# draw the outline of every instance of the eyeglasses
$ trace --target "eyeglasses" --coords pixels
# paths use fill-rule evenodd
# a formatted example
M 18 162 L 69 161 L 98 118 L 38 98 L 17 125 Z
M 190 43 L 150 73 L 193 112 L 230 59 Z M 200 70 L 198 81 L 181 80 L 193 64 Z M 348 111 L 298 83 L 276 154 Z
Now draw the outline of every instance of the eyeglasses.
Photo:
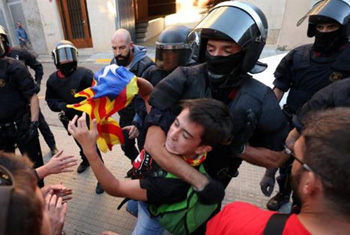
M 302 165 L 304 169 L 310 172 L 314 172 L 309 165 L 308 165 L 301 160 L 295 155 L 293 151 L 292 151 L 288 148 L 285 146 L 285 150 L 286 154 L 290 155 L 291 156 Z
M 0 165 L 0 235 L 4 235 L 5 233 L 7 221 L 8 207 L 10 202 L 11 194 L 15 186 L 14 179 L 13 175 L 4 167 Z

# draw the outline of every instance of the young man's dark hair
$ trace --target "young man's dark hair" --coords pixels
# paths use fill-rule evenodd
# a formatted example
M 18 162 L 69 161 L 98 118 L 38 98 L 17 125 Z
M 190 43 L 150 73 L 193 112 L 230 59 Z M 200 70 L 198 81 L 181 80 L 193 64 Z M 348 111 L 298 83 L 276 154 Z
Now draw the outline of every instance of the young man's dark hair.
M 219 144 L 227 144 L 231 138 L 232 131 L 233 125 L 231 115 L 229 111 L 225 105 L 221 102 L 213 99 L 197 99 L 193 100 L 187 100 L 183 101 L 181 105 L 183 109 L 188 108 L 189 110 L 189 116 L 190 120 L 202 126 L 203 129 L 202 140 L 201 144 L 213 146 Z
M 350 194 L 350 186 L 348 180 L 350 177 L 350 147 L 349 143 L 350 137 L 350 123 L 349 119 L 350 115 L 350 108 L 335 108 L 325 112 L 311 113 L 305 118 L 305 129 L 302 134 L 305 139 L 305 145 L 306 147 L 304 160 L 320 178 L 323 184 L 324 195 L 328 201 L 332 203 L 333 208 L 344 215 L 348 216 L 350 212 L 349 196 Z

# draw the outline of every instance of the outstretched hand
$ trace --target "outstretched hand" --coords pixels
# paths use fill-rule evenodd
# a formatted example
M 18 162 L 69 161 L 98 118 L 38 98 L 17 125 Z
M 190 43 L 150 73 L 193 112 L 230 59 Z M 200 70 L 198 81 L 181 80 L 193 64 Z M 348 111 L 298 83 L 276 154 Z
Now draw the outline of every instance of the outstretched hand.
M 138 128 L 134 125 L 128 125 L 130 126 L 126 126 L 122 128 L 123 131 L 127 131 L 129 136 L 129 139 L 134 139 L 138 137 L 139 136 L 139 132 Z
M 63 152 L 63 150 L 60 150 L 59 152 L 54 155 L 46 165 L 48 169 L 48 173 L 51 174 L 57 174 L 65 172 L 71 172 L 73 171 L 72 167 L 77 165 L 77 159 L 75 159 L 73 155 L 61 156 Z
M 70 188 L 65 187 L 62 183 L 54 185 L 49 185 L 44 187 L 41 189 L 44 196 L 45 198 L 49 192 L 50 193 L 54 194 L 58 197 L 61 197 L 63 201 L 67 201 L 72 199 L 72 189 Z
M 95 147 L 98 135 L 97 129 L 97 125 L 96 120 L 92 120 L 92 128 L 90 131 L 89 129 L 86 122 L 86 113 L 82 113 L 84 114 L 78 119 L 77 115 L 69 122 L 68 126 L 68 130 L 71 135 L 76 139 L 83 148 L 84 150 L 89 148 L 94 149 L 95 149 Z

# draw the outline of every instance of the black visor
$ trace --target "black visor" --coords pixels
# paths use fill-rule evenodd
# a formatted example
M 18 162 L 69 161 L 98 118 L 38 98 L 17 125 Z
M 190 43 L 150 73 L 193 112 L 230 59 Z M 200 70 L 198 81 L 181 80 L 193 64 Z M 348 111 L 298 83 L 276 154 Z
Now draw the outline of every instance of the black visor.
M 4 47 L 5 40 L 1 34 L 0 36 L 0 56 L 4 56 L 6 54 L 5 45 Z
M 225 5 L 218 4 L 193 30 L 199 32 L 203 29 L 209 29 L 214 32 L 214 34 L 210 35 L 209 38 L 215 39 L 215 30 L 224 34 L 225 34 L 234 41 L 240 46 L 244 49 L 244 46 L 253 38 L 261 34 L 261 40 L 265 41 L 267 36 L 267 25 L 264 25 L 259 15 L 251 8 L 247 7 L 247 4 L 243 4 L 239 2 L 225 2 Z M 207 36 L 202 34 L 202 38 Z M 219 39 L 226 40 L 223 38 L 217 38 Z M 234 18 L 231 16 L 235 16 Z
M 54 56 L 55 64 L 63 64 L 73 62 L 77 62 L 77 51 L 75 47 L 68 45 L 61 45 L 63 46 L 58 46 L 53 52 Z
M 327 17 L 334 20 L 340 24 L 341 25 L 343 25 L 347 23 L 350 13 L 350 1 L 348 0 L 325 0 L 319 2 L 314 5 L 310 11 L 297 22 L 297 26 L 301 25 L 306 18 L 310 17 L 310 21 L 316 21 L 313 23 L 320 23 L 318 22 L 317 21 L 317 16 L 326 17 Z
M 192 51 L 189 45 L 189 44 L 180 43 L 174 44 L 167 44 L 156 43 L 156 60 L 155 58 L 156 65 L 159 69 L 167 71 L 171 71 L 175 69 L 176 67 L 181 66 L 186 66 L 189 62 L 191 58 L 192 54 Z

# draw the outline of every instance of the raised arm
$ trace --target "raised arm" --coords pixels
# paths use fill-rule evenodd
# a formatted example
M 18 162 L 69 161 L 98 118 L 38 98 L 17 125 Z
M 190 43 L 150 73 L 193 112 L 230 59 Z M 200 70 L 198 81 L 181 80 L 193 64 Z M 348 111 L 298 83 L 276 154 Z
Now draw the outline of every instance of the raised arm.
M 96 120 L 92 120 L 92 130 L 89 130 L 86 123 L 86 115 L 87 114 L 83 113 L 82 117 L 78 119 L 76 115 L 69 123 L 68 130 L 76 140 L 80 143 L 94 173 L 98 181 L 102 186 L 107 193 L 113 196 L 131 198 L 136 200 L 145 201 L 147 200 L 146 190 L 141 188 L 139 180 L 131 180 L 121 181 L 115 178 L 111 172 L 107 169 L 98 155 L 96 150 L 97 130 L 96 124 Z M 74 124 L 77 123 L 77 126 Z

